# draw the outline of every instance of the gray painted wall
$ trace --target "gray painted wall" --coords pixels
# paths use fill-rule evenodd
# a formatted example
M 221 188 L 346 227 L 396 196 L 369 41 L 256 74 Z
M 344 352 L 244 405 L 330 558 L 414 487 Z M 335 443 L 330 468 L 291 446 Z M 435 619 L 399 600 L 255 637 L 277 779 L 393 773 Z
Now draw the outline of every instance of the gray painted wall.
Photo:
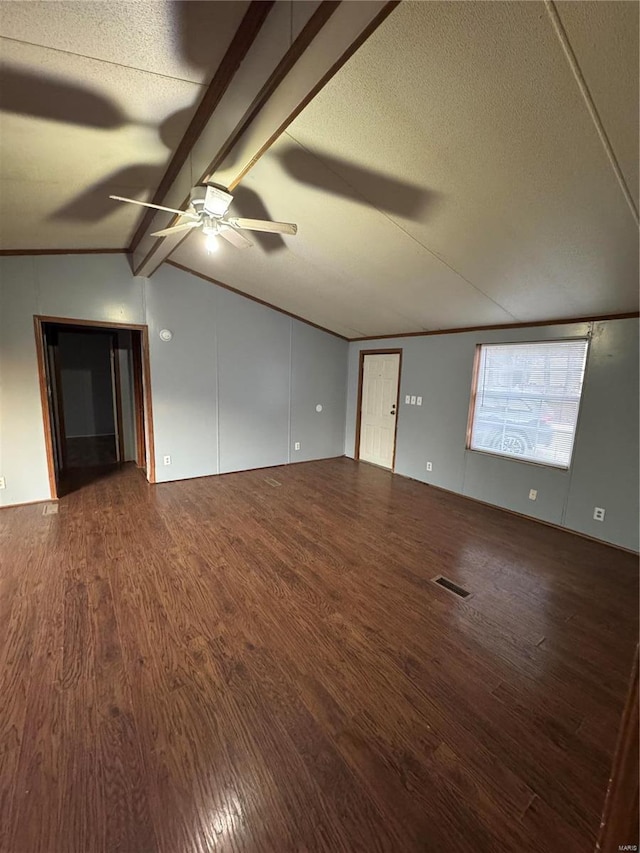
M 35 257 L 0 257 L 0 290 L 2 294 L 0 320 L 0 474 L 6 478 L 6 488 L 0 492 L 0 505 L 5 505 L 46 499 L 49 495 L 48 478 L 42 416 L 34 340 L 33 315 L 39 313 L 35 280 Z
M 289 461 L 290 376 L 291 364 L 291 319 L 228 291 L 217 293 L 219 397 L 220 404 L 219 427 L 220 472 L 278 465 Z
M 350 344 L 166 265 L 150 280 L 132 277 L 124 255 L 4 257 L 0 258 L 0 476 L 6 477 L 6 489 L 0 492 L 0 505 L 48 499 L 49 491 L 33 329 L 33 314 L 149 325 L 157 479 L 179 479 L 259 466 L 353 453 L 359 349 L 376 349 L 376 342 Z M 400 406 L 396 470 L 402 474 L 638 550 L 638 320 L 584 324 L 385 340 L 378 346 L 404 349 L 401 392 L 423 396 L 423 407 Z M 480 342 L 542 340 L 585 335 L 593 331 L 572 467 L 570 473 L 464 450 L 474 348 Z M 164 327 L 174 331 L 173 341 L 164 344 L 156 333 Z M 592 520 L 595 505 L 607 508 L 603 524 Z M 537 502 L 527 500 L 530 487 L 539 490 Z M 163 466 L 162 456 L 171 454 L 172 466 Z M 433 461 L 433 471 L 427 476 L 426 459 Z M 345 380 L 348 385 L 345 431 Z
M 169 480 L 249 469 L 342 455 L 344 445 L 347 342 L 169 266 L 163 266 L 145 286 L 150 342 L 157 480 Z M 165 344 L 157 334 L 163 327 L 173 331 L 173 339 Z M 164 455 L 172 456 L 172 466 L 162 465 Z M 301 451 L 294 451 L 294 442 L 300 441 Z M 318 402 L 324 407 L 321 413 L 314 411 Z
M 636 550 L 639 546 L 638 355 L 638 319 L 600 322 L 395 339 L 350 344 L 345 454 L 354 456 L 359 354 L 361 349 L 403 348 L 403 356 L 395 470 L 401 474 Z M 479 343 L 545 340 L 592 335 L 572 464 L 569 472 L 465 450 L 466 432 L 475 346 Z M 405 394 L 423 396 L 423 407 L 405 405 Z M 605 522 L 596 522 L 592 518 L 594 506 L 606 507 Z M 535 503 L 527 498 L 531 487 L 539 491 Z M 426 472 L 427 459 L 433 463 L 433 472 Z
M 157 481 L 165 481 L 217 474 L 217 373 L 215 339 L 215 286 L 169 267 L 160 269 L 145 285 L 147 320 L 149 327 L 150 360 Z M 173 340 L 164 343 L 157 334 L 164 328 L 173 331 Z M 164 455 L 171 455 L 172 466 L 163 466 Z
M 68 437 L 106 435 L 115 433 L 110 353 L 111 348 L 110 339 L 108 335 L 76 333 L 59 333 L 59 355 L 63 402 L 65 432 Z
M 338 422 L 339 413 L 345 410 L 347 376 L 346 371 L 346 352 L 343 357 L 344 342 L 300 322 L 293 321 L 292 326 L 291 425 L 290 450 L 292 462 L 335 456 L 335 448 L 344 437 L 344 425 Z M 300 450 L 295 450 L 296 441 L 300 442 Z M 323 408 L 319 413 L 315 408 L 319 405 Z
M 0 257 L 0 476 L 6 477 L 6 489 L 0 492 L 0 506 L 47 499 L 49 492 L 33 326 L 33 314 L 120 323 L 148 324 L 157 480 L 174 480 L 306 459 L 343 455 L 347 343 L 172 267 L 162 267 L 151 280 L 133 277 L 124 255 Z M 173 330 L 173 340 L 165 344 L 156 333 L 164 327 Z M 162 465 L 165 454 L 173 457 L 171 466 Z M 301 451 L 293 451 L 293 441 L 301 441 Z M 324 405 L 321 414 L 315 411 L 316 402 Z

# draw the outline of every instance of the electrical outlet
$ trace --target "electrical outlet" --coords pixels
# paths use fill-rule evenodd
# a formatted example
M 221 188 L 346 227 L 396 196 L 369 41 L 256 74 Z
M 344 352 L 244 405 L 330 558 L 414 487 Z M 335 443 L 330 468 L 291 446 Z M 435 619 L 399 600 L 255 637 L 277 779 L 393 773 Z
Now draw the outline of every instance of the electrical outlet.
M 530 489 L 529 495 L 529 499 L 533 501 L 537 500 L 537 490 L 533 489 Z
M 432 471 L 433 466 L 431 461 L 428 461 L 426 464 L 426 470 L 428 471 Z
M 0 477 L 0 489 L 5 489 L 6 487 L 6 482 L 4 477 Z
M 605 509 L 600 507 L 595 507 L 593 515 L 594 520 L 602 522 L 605 517 Z
M 301 448 L 301 443 L 299 442 L 295 442 L 294 445 L 294 450 L 299 451 Z
M 421 396 L 417 396 L 416 401 L 416 405 L 421 406 L 422 404 L 422 398 Z
M 166 466 L 171 465 L 171 456 L 169 455 L 165 455 L 163 458 L 163 464 Z

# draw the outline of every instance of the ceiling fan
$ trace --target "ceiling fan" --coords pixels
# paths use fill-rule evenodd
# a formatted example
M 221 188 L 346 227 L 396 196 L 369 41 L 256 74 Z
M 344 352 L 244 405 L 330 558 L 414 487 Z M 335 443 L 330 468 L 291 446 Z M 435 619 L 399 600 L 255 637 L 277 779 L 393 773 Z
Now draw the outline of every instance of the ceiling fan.
M 175 225 L 153 232 L 150 236 L 163 237 L 200 228 L 207 237 L 207 250 L 214 251 L 217 247 L 217 238 L 221 237 L 238 248 L 248 248 L 253 244 L 240 232 L 244 230 L 279 234 L 296 235 L 298 226 L 291 223 L 226 216 L 234 197 L 223 188 L 211 183 L 197 184 L 191 191 L 189 205 L 185 211 L 114 195 L 108 196 L 114 200 L 129 203 L 172 213 L 180 217 L 181 221 Z

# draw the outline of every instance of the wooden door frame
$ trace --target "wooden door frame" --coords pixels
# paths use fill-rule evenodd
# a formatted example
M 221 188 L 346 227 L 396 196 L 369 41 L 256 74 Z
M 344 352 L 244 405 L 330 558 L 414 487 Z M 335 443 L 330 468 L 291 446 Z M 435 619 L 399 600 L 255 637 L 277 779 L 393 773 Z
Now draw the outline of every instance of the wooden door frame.
M 110 358 L 113 358 L 112 369 L 113 372 L 112 377 L 113 387 L 112 391 L 114 408 L 114 419 L 116 431 L 117 459 L 119 463 L 123 463 L 124 457 L 123 422 L 122 417 L 122 392 L 120 367 L 118 349 L 118 333 L 116 329 L 111 335 L 111 341 Z
M 66 442 L 66 433 L 62 392 L 62 383 L 60 365 L 59 343 L 57 339 L 54 345 L 53 363 L 49 365 L 49 371 L 53 370 L 55 386 L 52 390 L 55 396 L 55 409 L 57 412 L 57 425 L 60 436 L 61 446 L 59 449 L 60 454 L 61 470 L 65 469 L 67 465 Z M 44 353 L 45 359 L 48 359 L 48 352 L 46 348 L 47 341 L 43 337 Z
M 360 451 L 363 383 L 364 369 L 364 360 L 367 355 L 376 355 L 399 354 L 399 365 L 397 386 L 396 407 L 396 416 L 394 432 L 394 447 L 391 471 L 395 471 L 395 463 L 397 444 L 397 434 L 400 406 L 400 395 L 403 349 L 399 348 L 389 349 L 383 349 L 361 350 L 359 354 L 359 367 L 356 421 L 355 450 L 354 456 L 357 461 L 360 457 Z
M 133 330 L 131 334 L 132 344 L 133 388 L 135 421 L 136 427 L 136 466 L 146 470 L 146 441 L 144 417 L 144 384 L 142 380 L 143 372 L 142 368 L 141 355 L 143 348 L 141 333 L 137 330 Z
M 38 374 L 44 431 L 50 493 L 51 499 L 58 499 L 53 453 L 52 425 L 50 421 L 45 367 L 44 332 L 44 324 L 52 324 L 98 328 L 113 331 L 123 330 L 140 333 L 140 346 L 142 377 L 144 390 L 138 401 L 143 407 L 142 422 L 143 428 L 146 424 L 146 440 L 148 444 L 148 455 L 147 478 L 150 483 L 155 483 L 155 466 L 153 420 L 151 389 L 151 375 L 149 357 L 148 325 L 57 317 L 34 315 L 34 328 Z M 139 414 L 136 410 L 136 424 L 139 425 Z M 133 344 L 134 335 L 132 335 L 132 348 Z

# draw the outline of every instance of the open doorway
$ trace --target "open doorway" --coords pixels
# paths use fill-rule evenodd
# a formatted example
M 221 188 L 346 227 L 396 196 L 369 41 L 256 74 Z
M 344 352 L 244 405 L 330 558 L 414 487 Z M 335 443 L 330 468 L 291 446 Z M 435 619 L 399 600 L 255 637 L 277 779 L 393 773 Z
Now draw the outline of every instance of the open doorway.
M 145 326 L 120 325 L 47 317 L 34 317 L 51 498 L 60 497 L 98 478 L 107 476 L 126 463 L 134 464 L 145 471 L 150 482 L 155 481 L 147 335 Z

